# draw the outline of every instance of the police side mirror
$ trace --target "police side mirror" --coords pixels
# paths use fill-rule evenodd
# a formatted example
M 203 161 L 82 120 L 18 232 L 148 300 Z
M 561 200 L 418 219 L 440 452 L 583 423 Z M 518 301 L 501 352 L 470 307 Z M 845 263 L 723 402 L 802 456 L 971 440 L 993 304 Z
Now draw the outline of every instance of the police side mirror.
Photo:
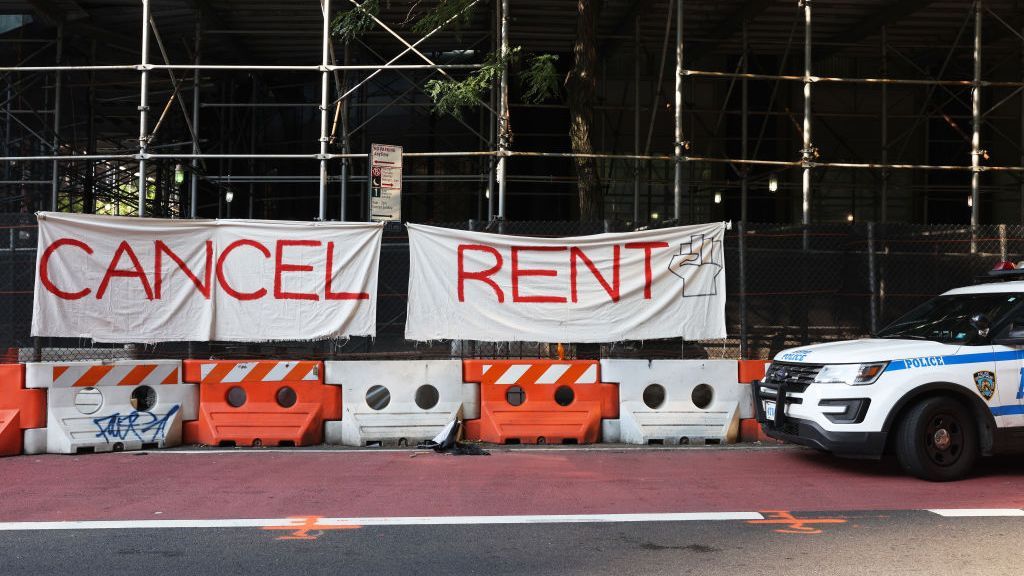
M 979 337 L 987 337 L 991 326 L 990 320 L 984 314 L 978 314 L 970 317 L 970 324 L 977 332 Z
M 1024 321 L 1016 320 L 1012 322 L 1004 336 L 995 339 L 993 343 L 1000 345 L 1024 345 Z

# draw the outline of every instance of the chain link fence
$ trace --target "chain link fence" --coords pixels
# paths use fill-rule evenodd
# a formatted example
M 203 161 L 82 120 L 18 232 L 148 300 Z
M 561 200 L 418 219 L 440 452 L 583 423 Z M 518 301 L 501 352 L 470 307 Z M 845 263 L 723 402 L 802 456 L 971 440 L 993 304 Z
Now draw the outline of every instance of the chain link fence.
M 961 226 L 858 223 L 803 226 L 760 224 L 748 224 L 743 234 L 735 229 L 727 242 L 727 270 L 729 285 L 728 317 L 731 334 L 736 334 L 747 357 L 769 358 L 777 351 L 791 346 L 868 336 L 927 299 L 952 288 L 972 284 L 999 260 L 1019 260 L 1024 249 L 1024 227 L 1017 225 Z
M 954 287 L 970 284 L 998 260 L 1016 260 L 1024 254 L 1024 225 L 965 226 L 858 223 L 801 225 L 749 223 L 735 226 L 725 235 L 728 339 L 710 342 L 684 342 L 674 339 L 565 345 L 565 355 L 574 358 L 625 357 L 650 358 L 769 358 L 782 349 L 798 345 L 867 336 L 930 297 Z M 28 214 L 0 215 L 0 352 L 7 361 L 59 361 L 159 357 L 378 359 L 493 357 L 556 357 L 556 343 L 445 341 L 425 343 L 404 340 L 409 264 L 408 236 L 403 225 L 390 224 L 385 228 L 379 270 L 376 338 L 355 337 L 343 340 L 261 343 L 175 342 L 152 345 L 94 343 L 87 339 L 32 338 L 30 334 L 37 241 L 35 216 Z M 433 224 L 445 227 L 526 236 L 559 237 L 626 231 L 622 226 L 608 222 L 469 222 Z

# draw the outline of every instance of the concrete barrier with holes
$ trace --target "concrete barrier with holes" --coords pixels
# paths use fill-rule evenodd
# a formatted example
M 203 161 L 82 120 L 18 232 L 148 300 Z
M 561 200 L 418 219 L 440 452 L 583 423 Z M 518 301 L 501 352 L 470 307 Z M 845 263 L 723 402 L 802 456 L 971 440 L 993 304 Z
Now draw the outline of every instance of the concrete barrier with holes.
M 477 385 L 463 385 L 461 360 L 436 360 L 432 361 L 341 361 L 325 362 L 325 384 L 339 386 L 342 390 L 343 415 L 341 421 L 326 423 L 326 443 L 352 446 L 385 445 L 413 446 L 436 435 L 461 412 L 464 419 L 479 418 L 480 405 Z
M 631 444 L 714 444 L 736 442 L 741 409 L 749 400 L 749 387 L 738 384 L 737 362 L 732 360 L 625 360 L 601 359 L 602 380 L 619 385 L 619 419 L 602 421 L 603 442 L 619 442 Z
M 26 387 L 48 389 L 45 449 L 42 440 L 42 432 L 30 438 L 26 437 L 25 453 L 67 453 L 101 452 L 169 447 L 181 444 L 183 421 L 197 419 L 198 391 L 195 385 L 181 383 L 181 361 L 165 360 L 138 361 L 43 363 L 26 364 Z

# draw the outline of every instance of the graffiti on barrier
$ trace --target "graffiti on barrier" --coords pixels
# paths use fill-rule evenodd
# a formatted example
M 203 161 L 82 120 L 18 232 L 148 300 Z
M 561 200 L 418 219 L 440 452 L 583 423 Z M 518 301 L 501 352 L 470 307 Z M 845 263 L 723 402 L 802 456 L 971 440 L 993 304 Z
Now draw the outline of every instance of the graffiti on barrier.
M 115 413 L 111 415 L 93 419 L 98 431 L 95 436 L 107 442 L 114 440 L 128 440 L 130 436 L 144 442 L 155 442 L 164 438 L 168 424 L 181 407 L 175 404 L 163 417 L 148 411 L 134 411 L 125 414 Z

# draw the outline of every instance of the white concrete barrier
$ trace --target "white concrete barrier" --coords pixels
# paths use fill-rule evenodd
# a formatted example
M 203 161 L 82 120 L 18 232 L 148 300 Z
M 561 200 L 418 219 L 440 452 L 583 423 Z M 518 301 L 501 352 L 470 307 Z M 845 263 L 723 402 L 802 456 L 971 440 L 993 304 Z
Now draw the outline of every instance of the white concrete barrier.
M 47 428 L 38 428 L 36 429 L 27 429 L 23 431 L 23 454 L 45 454 L 47 446 Z
M 750 392 L 738 383 L 738 363 L 733 360 L 601 360 L 602 381 L 619 384 L 619 420 L 606 420 L 602 426 L 605 442 L 621 442 L 631 444 L 710 444 L 735 442 L 738 433 L 740 406 Z
M 434 437 L 461 411 L 464 418 L 478 418 L 480 410 L 479 390 L 476 384 L 463 384 L 461 360 L 436 360 L 428 361 L 325 361 L 325 384 L 342 386 L 342 421 L 330 421 L 325 424 L 326 443 L 352 446 L 383 445 L 404 445 L 411 446 Z
M 47 426 L 45 430 L 45 453 L 65 453 L 100 452 L 168 447 L 181 444 L 182 421 L 197 419 L 198 386 L 181 382 L 181 362 L 169 360 L 119 361 L 109 362 L 30 363 L 26 365 L 26 387 L 47 389 Z M 40 453 L 42 446 L 40 432 L 25 438 L 25 453 Z

